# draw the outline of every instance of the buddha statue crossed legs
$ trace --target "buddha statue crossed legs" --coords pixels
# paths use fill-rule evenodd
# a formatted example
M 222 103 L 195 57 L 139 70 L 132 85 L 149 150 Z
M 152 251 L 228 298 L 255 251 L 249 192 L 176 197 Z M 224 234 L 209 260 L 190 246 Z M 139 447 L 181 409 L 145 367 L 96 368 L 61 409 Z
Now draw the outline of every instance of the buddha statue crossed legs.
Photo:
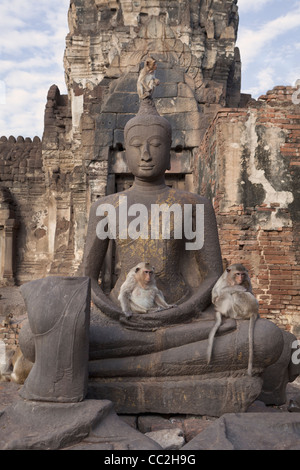
M 215 340 L 214 352 L 210 365 L 206 364 L 206 354 L 208 334 L 214 322 L 214 310 L 211 304 L 211 290 L 222 272 L 222 262 L 215 215 L 211 202 L 198 195 L 168 187 L 165 182 L 165 172 L 170 166 L 171 129 L 167 120 L 159 116 L 151 99 L 142 101 L 139 113 L 126 124 L 124 131 L 127 163 L 135 178 L 131 189 L 99 199 L 91 206 L 85 253 L 85 275 L 91 277 L 92 297 L 95 306 L 92 312 L 90 335 L 90 392 L 92 397 L 107 398 L 115 402 L 116 410 L 125 413 L 138 412 L 187 413 L 219 415 L 229 411 L 243 411 L 259 395 L 262 384 L 261 374 L 267 366 L 277 361 L 284 346 L 281 330 L 268 320 L 258 319 L 255 326 L 254 341 L 254 377 L 247 377 L 248 347 L 248 321 L 225 320 Z M 121 286 L 131 268 L 143 260 L 155 267 L 157 287 L 162 291 L 167 303 L 177 305 L 169 309 L 143 314 L 135 314 L 129 319 L 124 316 L 117 300 Z M 118 279 L 109 296 L 104 293 L 98 280 L 108 248 L 109 237 L 115 239 Z M 168 222 L 169 233 L 163 232 L 164 220 Z M 154 221 L 158 223 L 159 230 L 153 231 Z

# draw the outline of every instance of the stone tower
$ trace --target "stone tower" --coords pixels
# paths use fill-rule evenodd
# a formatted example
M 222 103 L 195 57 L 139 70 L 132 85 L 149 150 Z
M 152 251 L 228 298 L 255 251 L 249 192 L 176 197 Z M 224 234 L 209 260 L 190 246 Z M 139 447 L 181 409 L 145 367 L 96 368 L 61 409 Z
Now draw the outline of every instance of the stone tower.
M 70 137 L 81 149 L 81 154 L 86 160 L 87 177 L 92 199 L 122 186 L 127 170 L 123 154 L 123 126 L 138 111 L 138 98 L 136 92 L 136 83 L 140 65 L 149 53 L 158 61 L 157 77 L 162 83 L 155 95 L 158 112 L 170 120 L 173 128 L 173 167 L 170 173 L 177 183 L 192 189 L 193 150 L 198 147 L 205 130 L 218 108 L 226 106 L 238 106 L 240 102 L 240 68 L 239 53 L 235 45 L 238 22 L 236 1 L 219 2 L 212 0 L 196 1 L 192 0 L 172 1 L 160 0 L 135 2 L 131 1 L 72 0 L 69 11 L 69 27 L 64 62 L 72 119 Z
M 227 106 L 239 106 L 241 100 L 240 89 L 240 66 L 239 51 L 235 46 L 238 23 L 236 0 L 220 2 L 214 0 L 146 1 L 71 0 L 68 17 L 70 31 L 67 37 L 64 62 L 68 96 L 62 96 L 54 85 L 49 91 L 45 116 L 45 130 L 43 138 L 43 159 L 45 167 L 46 186 L 49 194 L 49 219 L 53 220 L 49 225 L 48 238 L 52 258 L 50 272 L 60 272 L 68 266 L 72 273 L 79 267 L 82 256 L 87 218 L 90 203 L 100 196 L 122 190 L 132 183 L 124 157 L 123 138 L 123 126 L 138 110 L 138 100 L 136 84 L 140 67 L 147 55 L 152 55 L 158 62 L 157 76 L 161 83 L 154 95 L 158 111 L 171 122 L 173 130 L 172 165 L 168 175 L 169 184 L 184 189 L 193 190 L 196 186 L 194 180 L 194 155 L 208 126 L 217 110 Z

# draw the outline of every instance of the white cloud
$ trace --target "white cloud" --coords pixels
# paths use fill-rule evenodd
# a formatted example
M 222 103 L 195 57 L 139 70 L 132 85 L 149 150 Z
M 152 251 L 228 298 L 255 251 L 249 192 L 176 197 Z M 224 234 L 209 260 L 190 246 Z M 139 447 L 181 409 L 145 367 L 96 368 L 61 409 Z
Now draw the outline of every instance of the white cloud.
M 241 13 L 245 13 L 250 11 L 254 11 L 256 12 L 262 9 L 266 6 L 266 4 L 270 3 L 274 0 L 238 0 L 238 4 L 239 10 Z
M 242 91 L 246 93 L 250 93 L 256 98 L 260 95 L 265 93 L 277 85 L 293 85 L 299 76 L 299 42 L 300 20 L 300 1 L 291 0 L 287 5 L 278 0 L 272 0 L 274 7 L 270 13 L 272 19 L 268 20 L 269 5 L 266 5 L 265 9 L 257 13 L 250 12 L 241 16 L 239 32 L 239 36 L 237 44 L 240 49 L 242 64 Z M 252 2 L 256 4 L 261 2 Z
M 6 85 L 4 81 L 0 80 L 0 105 L 5 105 L 6 103 Z
M 237 44 L 241 51 L 242 55 L 242 61 L 244 69 L 245 70 L 249 64 L 253 62 L 263 51 L 264 47 L 276 39 L 281 35 L 289 33 L 294 29 L 300 27 L 300 7 L 297 7 L 295 10 L 266 23 L 260 28 L 256 30 L 245 28 L 240 34 Z
M 45 105 L 47 89 L 42 87 L 32 90 L 28 89 L 24 87 L 11 90 L 6 90 L 5 102 L 5 106 L 0 106 L 0 134 L 17 136 L 21 135 L 25 137 L 33 137 L 37 135 L 41 136 L 43 128 L 43 117 Z M 5 133 L 2 132 L 2 128 L 5 128 Z
M 270 67 L 268 67 L 259 71 L 257 74 L 255 85 L 254 85 L 246 90 L 248 94 L 249 92 L 253 97 L 257 97 L 262 94 L 268 90 L 272 89 L 277 83 L 276 82 L 276 74 L 274 68 Z
M 47 48 L 51 39 L 51 36 L 40 31 L 31 30 L 21 31 L 15 30 L 8 35 L 1 38 L 1 49 L 2 53 L 9 54 L 14 56 L 18 56 L 22 51 L 23 49 L 34 48 Z
M 39 0 L 1 0 L 0 35 L 0 82 L 4 85 L 5 93 L 4 100 L 2 94 L 0 102 L 0 135 L 21 135 L 33 137 L 37 135 L 42 136 L 44 124 L 44 112 L 48 90 L 52 84 L 57 84 L 62 93 L 66 93 L 63 66 L 63 57 L 65 45 L 65 37 L 68 33 L 67 18 L 69 0 Z

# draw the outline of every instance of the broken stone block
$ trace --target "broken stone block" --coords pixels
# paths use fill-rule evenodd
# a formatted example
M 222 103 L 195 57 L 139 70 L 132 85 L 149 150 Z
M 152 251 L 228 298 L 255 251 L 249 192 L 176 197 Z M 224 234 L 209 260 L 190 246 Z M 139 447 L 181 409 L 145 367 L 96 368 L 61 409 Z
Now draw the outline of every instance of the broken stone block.
M 182 429 L 178 428 L 173 429 L 168 429 L 150 432 L 149 432 L 144 435 L 156 442 L 165 450 L 177 450 L 181 448 L 186 443 L 184 438 Z

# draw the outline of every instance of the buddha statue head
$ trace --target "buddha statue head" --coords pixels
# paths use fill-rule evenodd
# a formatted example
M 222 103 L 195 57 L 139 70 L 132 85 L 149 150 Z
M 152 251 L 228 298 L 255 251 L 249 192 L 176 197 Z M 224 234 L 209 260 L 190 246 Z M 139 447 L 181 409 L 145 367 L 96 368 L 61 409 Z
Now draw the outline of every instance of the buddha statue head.
M 152 100 L 148 99 L 141 102 L 140 110 L 136 116 L 128 121 L 124 129 L 124 135 L 126 151 L 126 157 L 129 168 L 133 175 L 140 181 L 155 181 L 162 177 L 167 169 L 170 169 L 170 153 L 172 137 L 171 125 L 166 119 L 159 115 Z

